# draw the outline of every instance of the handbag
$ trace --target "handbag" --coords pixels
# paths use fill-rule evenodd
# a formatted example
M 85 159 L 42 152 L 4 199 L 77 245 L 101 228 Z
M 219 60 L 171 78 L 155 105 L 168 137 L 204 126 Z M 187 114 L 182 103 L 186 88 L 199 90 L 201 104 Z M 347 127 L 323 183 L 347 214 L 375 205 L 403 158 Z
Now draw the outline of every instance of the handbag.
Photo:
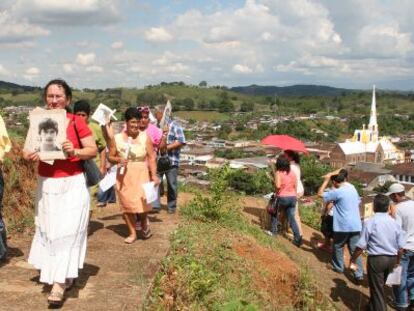
M 103 177 L 94 159 L 90 159 L 86 160 L 81 160 L 81 164 L 83 168 L 84 174 L 86 181 L 87 187 L 91 187 L 97 185 L 103 178 Z M 76 125 L 76 124 L 73 120 L 74 123 L 74 127 L 75 131 L 79 144 L 81 148 L 83 147 L 80 139 L 78 131 Z
M 157 173 L 159 173 L 159 174 L 167 172 L 171 167 L 171 161 L 167 153 L 163 154 L 159 154 L 157 161 Z
M 270 198 L 268 203 L 266 207 L 268 214 L 273 215 L 277 215 L 278 211 L 278 197 L 274 194 L 272 194 L 271 198 Z

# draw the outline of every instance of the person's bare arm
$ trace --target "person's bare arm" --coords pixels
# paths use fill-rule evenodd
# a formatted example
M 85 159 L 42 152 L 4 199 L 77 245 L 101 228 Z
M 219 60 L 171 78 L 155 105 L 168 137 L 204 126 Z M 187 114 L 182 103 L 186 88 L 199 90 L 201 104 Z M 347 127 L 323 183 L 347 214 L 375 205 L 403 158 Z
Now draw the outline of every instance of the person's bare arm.
M 181 148 L 183 145 L 184 147 L 184 144 L 178 141 L 174 141 L 173 143 L 167 145 L 167 149 L 168 151 Z
M 330 181 L 331 176 L 332 176 L 330 172 L 329 174 L 325 175 L 325 178 L 322 184 L 318 190 L 318 191 L 317 195 L 322 198 L 323 198 L 323 194 Z
M 101 126 L 101 131 L 102 129 L 103 136 L 106 142 L 107 148 L 109 149 L 111 145 L 115 146 L 115 142 L 114 133 L 112 125 L 112 123 L 109 123 L 104 126 Z
M 101 151 L 100 156 L 100 171 L 102 175 L 105 175 L 106 173 L 106 150 L 105 148 Z
M 277 171 L 275 172 L 275 176 L 274 183 L 276 192 L 280 189 L 281 185 L 281 177 L 279 172 Z
M 79 158 L 82 160 L 87 160 L 96 157 L 98 150 L 97 152 L 97 147 L 94 139 L 92 135 L 88 136 L 80 139 L 81 143 L 83 147 L 81 148 L 77 148 L 75 149 L 73 144 L 70 140 L 66 140 L 62 145 L 62 148 L 64 152 L 65 152 L 70 156 L 74 156 Z
M 40 160 L 40 159 L 39 155 L 37 151 L 29 152 L 27 151 L 23 151 L 23 158 L 28 161 L 31 161 L 36 162 Z

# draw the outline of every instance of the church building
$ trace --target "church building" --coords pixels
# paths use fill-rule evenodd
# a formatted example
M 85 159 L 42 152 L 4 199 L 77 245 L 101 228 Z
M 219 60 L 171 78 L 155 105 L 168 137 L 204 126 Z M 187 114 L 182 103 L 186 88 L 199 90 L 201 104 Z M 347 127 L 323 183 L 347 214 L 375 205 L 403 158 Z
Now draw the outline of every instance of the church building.
M 405 159 L 404 151 L 399 150 L 387 137 L 380 137 L 377 121 L 376 103 L 375 86 L 373 88 L 371 108 L 369 123 L 367 129 L 364 123 L 362 129 L 355 130 L 353 137 L 342 143 L 338 143 L 331 152 L 330 157 L 330 163 L 332 167 L 339 168 L 351 164 L 355 164 L 359 162 L 367 162 L 381 164 L 392 164 L 403 163 Z

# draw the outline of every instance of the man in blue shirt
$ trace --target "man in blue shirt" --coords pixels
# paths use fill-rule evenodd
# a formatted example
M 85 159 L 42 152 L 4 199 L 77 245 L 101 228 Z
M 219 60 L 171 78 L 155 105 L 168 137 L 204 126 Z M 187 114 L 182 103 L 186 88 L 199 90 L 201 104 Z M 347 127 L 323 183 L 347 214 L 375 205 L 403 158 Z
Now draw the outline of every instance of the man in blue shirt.
M 386 195 L 378 194 L 374 199 L 374 209 L 375 215 L 367 220 L 364 224 L 360 238 L 350 261 L 351 266 L 355 264 L 355 260 L 362 254 L 363 250 L 367 249 L 368 255 L 367 267 L 370 292 L 370 299 L 367 310 L 378 311 L 386 311 L 386 301 L 384 295 L 384 286 L 388 275 L 398 263 L 403 251 L 403 247 L 405 243 L 405 234 L 400 225 L 388 214 L 390 201 Z
M 162 154 L 167 153 L 170 161 L 170 168 L 164 172 L 159 172 L 159 176 L 162 181 L 164 173 L 167 181 L 167 203 L 168 213 L 172 214 L 176 211 L 178 188 L 177 180 L 180 160 L 180 150 L 186 143 L 183 129 L 177 121 L 171 119 L 168 121 L 168 125 L 163 131 L 163 136 L 160 145 L 160 153 Z M 159 122 L 163 115 L 163 106 L 157 106 L 156 109 L 155 116 Z M 154 210 L 159 211 L 161 207 L 159 199 L 152 204 Z
M 323 198 L 324 202 L 334 202 L 333 209 L 333 250 L 332 265 L 334 271 L 342 273 L 344 269 L 343 256 L 343 247 L 347 244 L 350 255 L 354 252 L 356 243 L 359 240 L 361 228 L 362 228 L 359 208 L 360 202 L 360 198 L 357 191 L 354 186 L 346 181 L 347 175 L 347 171 L 343 169 L 327 174 L 323 183 L 318 191 L 318 195 Z M 354 273 L 355 280 L 359 283 L 363 280 L 363 270 L 362 261 L 359 257 L 357 260 L 358 269 Z M 332 176 L 335 189 L 325 192 L 324 191 L 328 185 Z

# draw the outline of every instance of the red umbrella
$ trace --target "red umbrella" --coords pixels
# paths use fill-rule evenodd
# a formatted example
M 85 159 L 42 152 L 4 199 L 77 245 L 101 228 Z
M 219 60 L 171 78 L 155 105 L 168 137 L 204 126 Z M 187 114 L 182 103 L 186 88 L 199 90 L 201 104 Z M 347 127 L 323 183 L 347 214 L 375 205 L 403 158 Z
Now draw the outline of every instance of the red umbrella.
M 261 143 L 277 147 L 283 150 L 292 150 L 294 151 L 308 153 L 308 151 L 305 146 L 303 142 L 291 136 L 287 135 L 269 135 L 261 140 Z

